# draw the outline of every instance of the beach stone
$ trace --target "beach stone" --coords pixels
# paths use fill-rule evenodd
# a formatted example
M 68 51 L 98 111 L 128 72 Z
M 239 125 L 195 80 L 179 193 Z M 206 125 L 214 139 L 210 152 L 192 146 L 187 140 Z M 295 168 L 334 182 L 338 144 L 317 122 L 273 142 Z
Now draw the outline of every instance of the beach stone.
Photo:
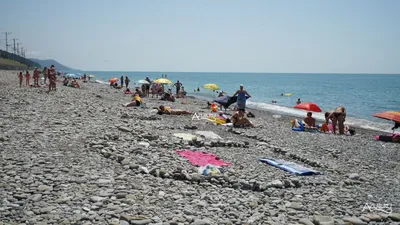
M 364 222 L 363 221 L 356 217 L 345 217 L 344 216 L 343 221 L 348 222 L 349 222 L 354 225 L 364 225 L 368 224 Z
M 130 224 L 135 225 L 144 225 L 148 224 L 152 222 L 152 220 L 148 219 L 145 219 L 141 220 L 132 220 L 131 219 Z
M 138 145 L 143 147 L 147 148 L 151 145 L 147 142 L 139 142 Z
M 306 218 L 303 218 L 298 221 L 300 223 L 298 224 L 309 225 L 314 225 L 314 223 L 310 221 L 310 220 Z
M 372 221 L 381 221 L 381 217 L 379 215 L 375 214 L 368 214 L 364 216 Z
M 334 219 L 328 216 L 323 216 L 317 215 L 313 217 L 313 221 L 315 224 L 316 225 L 334 225 Z
M 119 128 L 118 126 L 118 130 L 125 132 L 132 132 L 132 129 L 124 126 L 120 126 Z
M 283 181 L 277 180 L 273 180 L 272 182 L 268 183 L 268 186 L 277 188 L 281 188 L 285 185 L 281 182 Z
M 390 219 L 397 222 L 400 221 L 400 213 L 391 213 L 389 216 Z
M 353 174 L 349 174 L 348 178 L 354 180 L 359 180 L 360 178 L 360 176 L 356 173 L 351 173 Z
M 212 223 L 207 219 L 197 219 L 192 223 L 190 224 L 192 225 L 211 225 Z

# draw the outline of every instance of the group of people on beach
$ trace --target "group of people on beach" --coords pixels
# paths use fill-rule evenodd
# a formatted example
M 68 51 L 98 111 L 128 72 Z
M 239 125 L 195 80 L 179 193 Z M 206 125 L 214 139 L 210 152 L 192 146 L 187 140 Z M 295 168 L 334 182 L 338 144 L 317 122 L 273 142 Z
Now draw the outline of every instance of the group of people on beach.
M 355 131 L 348 126 L 345 126 L 344 122 L 346 121 L 346 110 L 343 106 L 339 106 L 333 111 L 327 112 L 324 114 L 325 118 L 325 123 L 319 126 L 316 125 L 316 119 L 312 117 L 312 112 L 307 112 L 306 117 L 301 121 L 295 120 L 291 120 L 292 128 L 298 128 L 296 129 L 303 128 L 312 131 L 312 130 L 324 132 L 328 132 L 330 131 L 336 135 L 336 125 L 338 128 L 338 133 L 342 135 L 344 134 L 349 135 L 354 135 Z
M 56 71 L 54 65 L 51 65 L 50 68 L 44 67 L 43 71 L 40 72 L 36 67 L 34 68 L 33 75 L 33 84 L 30 83 L 31 73 L 30 75 L 29 70 L 26 70 L 25 75 L 24 75 L 22 71 L 18 73 L 19 82 L 19 86 L 22 87 L 24 78 L 25 78 L 25 86 L 30 87 L 34 87 L 47 86 L 47 80 L 49 80 L 48 89 L 49 87 L 48 92 L 52 90 L 56 91 Z M 44 79 L 44 83 L 43 84 L 39 84 L 40 74 L 42 74 Z

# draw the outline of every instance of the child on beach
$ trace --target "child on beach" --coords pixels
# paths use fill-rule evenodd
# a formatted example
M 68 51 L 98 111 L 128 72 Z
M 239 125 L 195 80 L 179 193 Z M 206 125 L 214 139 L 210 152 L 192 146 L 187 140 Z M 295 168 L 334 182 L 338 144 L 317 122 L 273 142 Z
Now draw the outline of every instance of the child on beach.
M 19 81 L 20 87 L 22 87 L 23 77 L 23 75 L 21 71 L 18 76 L 19 77 Z
M 30 86 L 30 76 L 29 71 L 26 71 L 26 76 L 25 74 L 26 82 L 26 86 Z

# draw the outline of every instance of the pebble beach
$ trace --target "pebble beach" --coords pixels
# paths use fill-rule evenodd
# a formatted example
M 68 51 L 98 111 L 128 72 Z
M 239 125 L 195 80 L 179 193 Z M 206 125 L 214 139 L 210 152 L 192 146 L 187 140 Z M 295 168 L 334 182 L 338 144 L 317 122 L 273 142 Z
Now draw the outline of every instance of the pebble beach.
M 206 101 L 193 98 L 178 99 L 175 103 L 161 101 L 155 98 L 143 98 L 144 107 L 128 108 L 122 106 L 132 98 L 104 84 L 80 82 L 80 89 L 63 86 L 57 82 L 57 91 L 48 93 L 44 88 L 19 88 L 17 71 L 0 71 L 0 224 L 91 224 L 95 225 L 164 224 L 188 225 L 225 224 L 302 224 L 306 225 L 365 224 L 400 224 L 400 144 L 377 142 L 372 136 L 383 134 L 375 131 L 356 128 L 356 136 L 350 136 L 290 131 L 290 117 L 283 115 L 277 116 L 272 112 L 249 109 L 256 117 L 250 119 L 257 127 L 247 129 L 233 128 L 217 125 L 205 120 L 197 120 L 190 116 L 157 115 L 155 107 L 163 105 L 204 114 L 210 111 Z M 230 164 L 220 175 L 206 176 L 199 174 L 198 168 L 176 153 L 175 149 L 189 149 L 211 153 Z M 297 176 L 260 162 L 263 157 L 285 160 L 319 171 L 322 175 L 308 176 Z M 182 139 L 174 135 L 178 133 L 191 134 L 198 137 L 191 140 Z M 198 134 L 205 131 L 218 135 L 222 139 L 214 139 Z

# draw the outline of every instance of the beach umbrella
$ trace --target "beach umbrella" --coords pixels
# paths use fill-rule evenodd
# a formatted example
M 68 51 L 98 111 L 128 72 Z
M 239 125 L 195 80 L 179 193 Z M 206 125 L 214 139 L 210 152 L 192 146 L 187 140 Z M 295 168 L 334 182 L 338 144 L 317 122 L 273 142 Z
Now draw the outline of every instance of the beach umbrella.
M 78 78 L 80 77 L 76 74 L 68 73 L 63 76 L 67 77 L 74 78 Z
M 391 111 L 387 111 L 385 112 L 381 112 L 373 114 L 372 116 L 379 118 L 388 120 L 398 123 L 400 123 L 400 112 Z
M 158 79 L 153 81 L 153 83 L 164 84 L 171 84 L 173 83 L 169 80 L 164 78 L 160 78 Z
M 322 112 L 322 110 L 314 103 L 309 102 L 305 102 L 303 103 L 298 104 L 294 106 L 292 107 L 294 108 L 308 111 L 317 112 Z
M 148 81 L 144 80 L 139 80 L 135 83 L 140 84 L 148 84 L 146 85 L 150 84 Z
M 215 84 L 206 84 L 202 86 L 204 87 L 202 88 L 214 91 L 215 90 L 219 90 L 220 88 Z
M 112 78 L 108 80 L 111 84 L 112 81 L 114 83 L 118 81 L 120 79 L 116 78 Z
M 94 78 L 96 76 L 92 75 L 87 76 L 90 78 Z

